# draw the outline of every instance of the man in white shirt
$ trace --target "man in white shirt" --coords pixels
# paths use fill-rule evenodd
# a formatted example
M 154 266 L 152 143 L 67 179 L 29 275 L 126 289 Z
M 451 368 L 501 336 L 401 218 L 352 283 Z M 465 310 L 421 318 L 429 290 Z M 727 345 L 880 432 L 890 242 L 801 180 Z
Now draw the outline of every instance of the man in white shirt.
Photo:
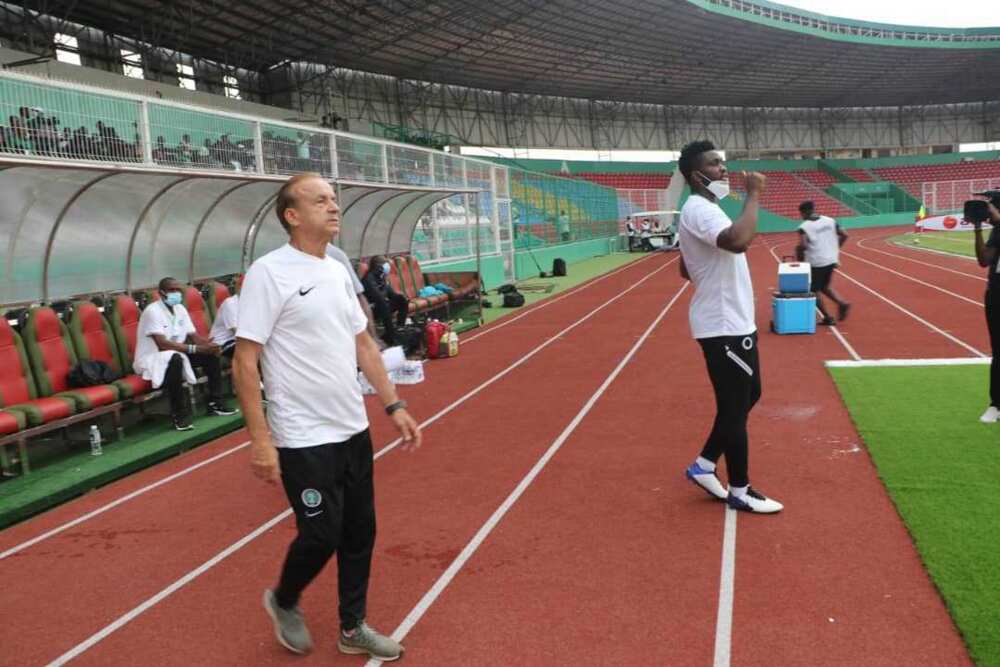
M 640 225 L 640 230 L 641 246 L 643 250 L 648 251 L 654 250 L 650 240 L 651 234 L 651 226 L 648 218 L 644 218 Z
M 635 224 L 630 216 L 626 216 L 625 227 L 627 238 L 629 252 L 633 252 L 636 245 L 637 233 L 637 229 Z
M 222 356 L 231 358 L 234 353 L 238 318 L 239 293 L 227 297 L 218 309 L 209 336 L 212 342 L 220 348 Z
M 811 269 L 811 291 L 817 294 L 816 304 L 822 316 L 821 325 L 833 325 L 836 321 L 828 312 L 818 295 L 823 294 L 833 301 L 838 307 L 838 320 L 845 320 L 850 310 L 850 304 L 840 298 L 830 285 L 833 273 L 839 263 L 839 249 L 848 238 L 834 219 L 816 214 L 814 202 L 806 201 L 800 204 L 799 210 L 804 222 L 799 226 L 800 243 L 796 250 L 800 261 L 809 262 Z
M 155 389 L 163 386 L 168 396 L 174 428 L 180 432 L 193 429 L 190 406 L 185 396 L 184 382 L 193 385 L 196 381 L 192 365 L 202 368 L 207 375 L 209 392 L 208 413 L 216 415 L 233 415 L 234 411 L 225 406 L 222 396 L 221 369 L 219 359 L 221 348 L 210 340 L 198 334 L 183 303 L 183 287 L 176 279 L 168 277 L 161 280 L 158 287 L 160 299 L 151 303 L 143 310 L 139 321 L 133 366 L 137 374 L 150 381 Z
M 699 456 L 686 470 L 686 477 L 716 498 L 726 501 L 731 508 L 748 512 L 771 513 L 780 511 L 784 506 L 751 488 L 749 479 L 747 419 L 762 394 L 752 284 L 745 254 L 755 236 L 760 196 L 764 190 L 765 177 L 757 172 L 746 175 L 747 198 L 740 216 L 733 223 L 717 203 L 729 193 L 728 173 L 721 155 L 710 141 L 696 141 L 684 147 L 679 160 L 679 169 L 693 192 L 682 208 L 679 226 L 682 275 L 691 280 L 695 288 L 689 311 L 691 334 L 701 346 L 715 395 L 717 412 L 712 429 Z M 725 455 L 730 488 L 726 490 L 716 475 L 717 460 Z
M 265 591 L 264 603 L 280 643 L 295 653 L 310 653 L 313 643 L 297 604 L 303 591 L 335 553 L 337 557 L 340 623 L 337 646 L 344 653 L 369 655 L 383 661 L 400 658 L 403 647 L 365 624 L 368 582 L 375 535 L 372 442 L 357 372 L 358 366 L 375 389 L 391 419 L 403 437 L 404 449 L 419 447 L 421 432 L 387 376 L 379 349 L 366 331 L 367 324 L 346 268 L 326 255 L 327 245 L 340 228 L 340 212 L 331 185 L 316 173 L 292 176 L 279 191 L 276 203 L 278 219 L 289 235 L 289 243 L 255 261 L 246 275 L 241 293 L 234 373 L 251 440 L 251 467 L 257 476 L 273 483 L 280 479 L 296 516 L 298 534 L 288 551 L 277 588 Z M 258 364 L 262 366 L 269 407 L 266 421 L 262 410 Z

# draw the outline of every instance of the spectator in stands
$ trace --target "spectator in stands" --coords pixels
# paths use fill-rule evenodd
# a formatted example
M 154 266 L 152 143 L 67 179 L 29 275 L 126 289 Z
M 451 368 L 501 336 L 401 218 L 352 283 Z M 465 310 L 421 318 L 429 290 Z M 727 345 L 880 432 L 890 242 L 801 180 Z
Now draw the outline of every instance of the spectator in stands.
M 257 260 L 249 269 L 242 289 L 234 373 L 251 440 L 250 461 L 254 474 L 270 483 L 281 481 L 296 517 L 297 536 L 288 549 L 277 587 L 264 593 L 264 604 L 280 644 L 298 654 L 310 653 L 314 645 L 298 604 L 302 593 L 336 553 L 340 625 L 337 648 L 345 654 L 367 654 L 382 661 L 399 659 L 404 648 L 391 638 L 379 634 L 365 622 L 375 531 L 373 451 L 365 405 L 357 375 L 359 368 L 370 381 L 407 448 L 420 446 L 421 432 L 388 379 L 378 348 L 365 331 L 366 324 L 346 271 L 324 253 L 339 228 L 339 210 L 332 186 L 316 173 L 291 177 L 278 192 L 275 211 L 289 235 L 289 243 Z M 266 421 L 260 403 L 258 363 L 263 367 L 264 385 L 270 399 Z
M 625 223 L 625 230 L 628 246 L 628 252 L 633 252 L 636 246 L 636 242 L 638 235 L 637 227 L 631 216 L 626 216 Z
M 557 222 L 559 236 L 562 242 L 567 242 L 571 240 L 570 223 L 569 217 L 564 210 L 561 210 Z
M 988 240 L 984 243 L 982 233 L 982 222 L 974 222 L 975 253 L 981 267 L 989 267 L 987 288 L 985 296 L 985 310 L 992 351 L 989 392 L 990 396 L 990 404 L 985 412 L 981 415 L 980 420 L 985 423 L 994 423 L 1000 421 L 1000 211 L 990 202 L 989 207 L 992 228 Z
M 364 294 L 371 306 L 375 316 L 383 325 L 383 339 L 387 345 L 392 346 L 397 344 L 396 328 L 405 324 L 408 313 L 408 301 L 407 297 L 395 291 L 387 280 L 391 270 L 391 264 L 384 256 L 376 255 L 370 259 L 368 271 L 362 281 L 364 289 Z M 392 320 L 395 313 L 395 322 Z
M 748 512 L 775 513 L 784 507 L 751 487 L 748 472 L 748 415 L 761 396 L 760 369 L 752 283 L 745 253 L 755 236 L 760 199 L 765 183 L 764 175 L 757 173 L 745 174 L 746 197 L 742 213 L 734 223 L 717 203 L 729 193 L 728 172 L 721 155 L 710 141 L 696 141 L 683 147 L 678 164 L 679 170 L 693 191 L 682 208 L 679 226 L 682 276 L 690 279 L 696 289 L 688 312 L 692 335 L 701 346 L 714 392 L 717 411 L 713 426 L 701 453 L 686 471 L 687 478 L 716 498 L 726 500 L 731 508 Z M 727 491 L 716 475 L 717 461 L 725 455 L 730 487 Z
M 297 132 L 296 148 L 298 161 L 298 171 L 307 171 L 311 168 L 310 151 L 310 136 L 303 132 Z
M 203 368 L 208 378 L 209 392 L 208 413 L 216 415 L 231 415 L 236 413 L 223 403 L 220 358 L 221 348 L 209 339 L 199 335 L 183 303 L 183 287 L 176 279 L 168 277 L 159 282 L 159 299 L 149 304 L 143 311 L 139 321 L 134 363 L 135 371 L 157 388 L 163 386 L 168 396 L 174 428 L 180 432 L 193 429 L 190 403 L 185 399 L 184 382 L 193 385 L 196 381 L 192 366 Z
M 815 213 L 815 204 L 811 201 L 805 201 L 798 206 L 803 222 L 798 229 L 800 241 L 796 249 L 797 256 L 800 260 L 809 262 L 811 270 L 811 289 L 817 296 L 816 305 L 822 316 L 820 324 L 830 326 L 836 322 L 824 305 L 820 295 L 824 295 L 838 306 L 838 320 L 844 320 L 848 315 L 851 305 L 840 298 L 830 285 L 833 273 L 839 263 L 839 249 L 848 238 L 846 234 L 832 218 Z
M 184 134 L 177 148 L 179 160 L 183 163 L 188 164 L 194 161 L 194 157 L 195 149 L 191 142 L 191 138 L 189 134 Z

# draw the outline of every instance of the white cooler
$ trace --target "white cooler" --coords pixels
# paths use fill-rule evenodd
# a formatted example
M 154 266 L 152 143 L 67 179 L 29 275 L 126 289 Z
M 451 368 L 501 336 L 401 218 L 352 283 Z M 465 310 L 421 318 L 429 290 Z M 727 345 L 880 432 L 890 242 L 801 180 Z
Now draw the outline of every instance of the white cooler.
M 785 294 L 793 294 L 806 293 L 810 292 L 811 272 L 810 264 L 806 262 L 790 261 L 786 261 L 791 258 L 784 258 L 785 260 L 780 263 L 778 269 L 778 292 Z

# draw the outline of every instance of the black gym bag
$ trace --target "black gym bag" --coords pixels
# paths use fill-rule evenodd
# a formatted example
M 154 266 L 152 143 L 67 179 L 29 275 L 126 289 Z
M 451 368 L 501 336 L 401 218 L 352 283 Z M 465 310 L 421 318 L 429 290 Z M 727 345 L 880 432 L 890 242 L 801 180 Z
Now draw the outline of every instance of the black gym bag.
M 567 269 L 565 260 L 561 258 L 555 258 L 553 261 L 552 276 L 557 277 L 563 277 L 567 275 Z

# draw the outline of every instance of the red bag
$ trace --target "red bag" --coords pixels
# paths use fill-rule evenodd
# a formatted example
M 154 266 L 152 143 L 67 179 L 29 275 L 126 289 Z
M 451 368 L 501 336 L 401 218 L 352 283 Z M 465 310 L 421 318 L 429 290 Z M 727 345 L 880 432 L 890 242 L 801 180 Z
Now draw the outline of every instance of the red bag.
M 428 358 L 436 358 L 440 356 L 440 345 L 442 337 L 449 331 L 449 327 L 445 324 L 436 320 L 429 320 L 425 327 L 425 339 L 427 354 Z

